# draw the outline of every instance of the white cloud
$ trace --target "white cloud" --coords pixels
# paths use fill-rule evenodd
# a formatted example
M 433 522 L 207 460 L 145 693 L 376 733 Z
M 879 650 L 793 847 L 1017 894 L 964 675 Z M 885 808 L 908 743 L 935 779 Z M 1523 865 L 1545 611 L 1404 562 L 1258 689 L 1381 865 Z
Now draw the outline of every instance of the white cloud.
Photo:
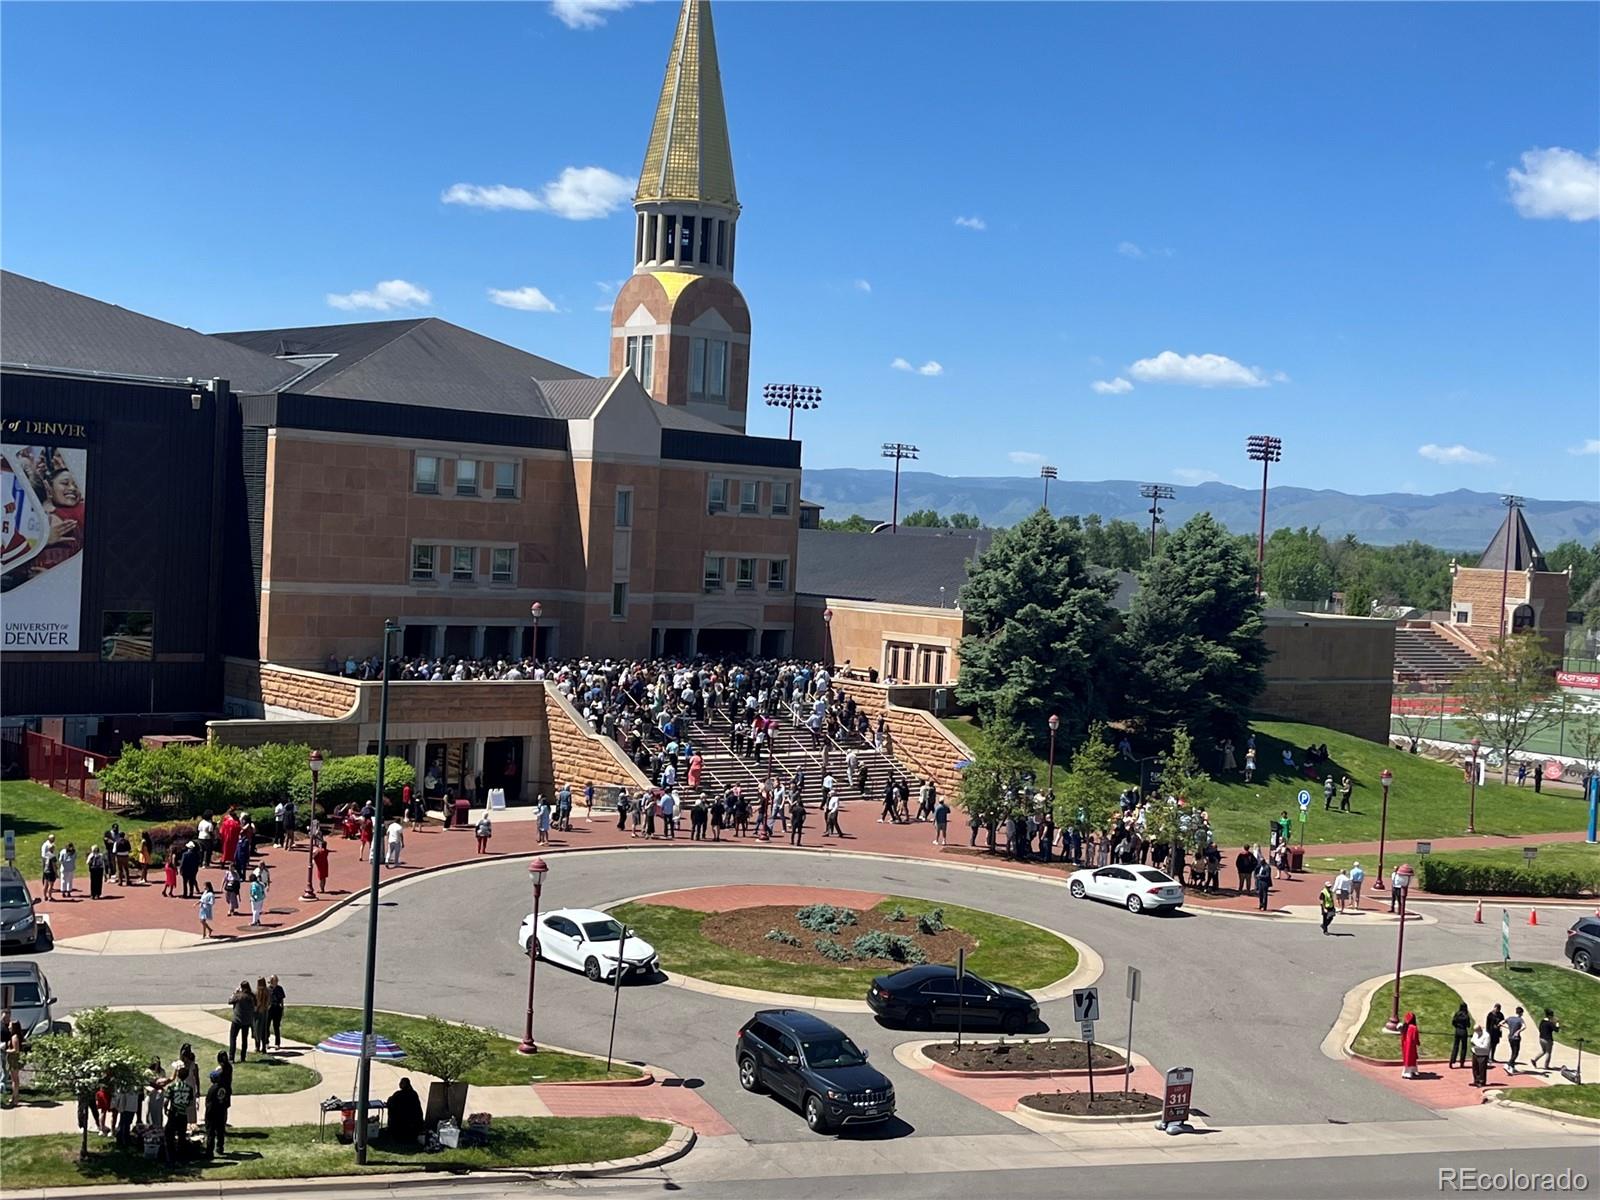
M 603 281 L 595 281 L 595 286 L 607 300 L 594 306 L 594 311 L 601 312 L 612 312 L 613 305 L 612 300 L 621 287 L 625 280 Z
M 1576 446 L 1569 448 L 1569 453 L 1576 455 L 1600 455 L 1600 438 L 1590 438 Z
M 561 310 L 538 288 L 531 285 L 515 289 L 488 289 L 488 295 L 492 302 L 500 306 L 527 312 L 556 312 Z
M 1600 219 L 1600 154 L 1592 158 L 1576 151 L 1554 147 L 1526 151 L 1521 155 L 1522 169 L 1510 168 L 1507 172 L 1512 202 L 1521 216 L 1532 219 L 1564 219 L 1575 222 Z
M 957 216 L 954 220 L 954 224 L 960 227 L 976 231 L 985 231 L 987 227 L 986 220 L 980 216 L 974 215 L 970 216 Z
M 1192 485 L 1221 480 L 1222 476 L 1218 473 L 1209 469 L 1195 468 L 1175 468 L 1172 472 L 1173 476 L 1187 484 Z
M 537 194 L 526 189 L 503 184 L 489 185 L 456 183 L 440 194 L 443 203 L 494 210 L 541 211 L 569 220 L 587 220 L 605 217 L 625 204 L 631 197 L 638 181 L 595 166 L 565 168 L 556 179 L 544 185 Z
M 554 16 L 570 29 L 592 29 L 604 25 L 608 14 L 631 6 L 634 0 L 552 0 L 551 11 Z
M 1141 382 L 1181 384 L 1205 388 L 1224 387 L 1267 387 L 1270 383 L 1259 368 L 1248 367 L 1228 357 L 1216 354 L 1182 355 L 1168 349 L 1153 357 L 1135 361 L 1128 372 Z
M 1272 372 L 1271 377 L 1272 382 L 1286 384 L 1292 382 L 1291 377 L 1284 371 L 1279 370 Z
M 852 285 L 855 289 L 864 293 L 871 293 L 873 289 L 870 281 L 863 279 L 856 279 Z
M 1479 465 L 1495 462 L 1493 456 L 1458 443 L 1450 446 L 1443 446 L 1432 443 L 1419 446 L 1417 453 L 1422 457 L 1436 463 L 1446 465 Z
M 1127 393 L 1133 390 L 1133 384 L 1123 377 L 1117 377 L 1110 380 L 1097 380 L 1091 383 L 1091 389 L 1098 394 L 1105 395 L 1118 395 Z
M 936 361 L 930 360 L 917 367 L 903 357 L 896 357 L 890 364 L 893 369 L 909 372 L 931 377 L 941 375 L 944 369 L 941 364 Z
M 1138 245 L 1129 241 L 1121 241 L 1117 247 L 1117 253 L 1125 257 L 1137 260 L 1146 258 L 1146 252 Z
M 1024 451 L 1013 451 L 1008 453 L 1008 459 L 1013 463 L 1020 465 L 1038 465 L 1045 462 L 1045 456 L 1039 453 Z
M 401 279 L 380 281 L 372 290 L 358 290 L 342 294 L 328 293 L 325 301 L 332 307 L 343 310 L 371 310 L 383 312 L 426 305 L 432 301 L 431 292 L 425 288 Z

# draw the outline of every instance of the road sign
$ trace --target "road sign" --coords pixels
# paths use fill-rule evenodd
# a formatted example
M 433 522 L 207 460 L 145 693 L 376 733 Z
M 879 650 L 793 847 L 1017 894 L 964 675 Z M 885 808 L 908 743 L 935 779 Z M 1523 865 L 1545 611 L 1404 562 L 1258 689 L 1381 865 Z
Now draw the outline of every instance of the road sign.
M 1095 1024 L 1093 1020 L 1086 1020 L 1080 1023 L 1080 1028 L 1081 1040 L 1087 1043 L 1092 1043 L 1094 1040 Z
M 1303 812 L 1309 808 L 1312 799 L 1311 794 L 1308 790 L 1303 789 L 1298 792 L 1297 799 L 1300 808 Z
M 1501 950 L 1503 963 L 1509 963 L 1510 957 L 1510 923 L 1508 910 L 1502 908 L 1501 931 Z
M 1140 998 L 1141 973 L 1139 969 L 1130 965 L 1127 969 L 1127 997 L 1130 1001 L 1137 1002 Z
M 1100 1012 L 1099 1008 L 1098 991 L 1096 987 L 1074 989 L 1073 996 L 1074 1018 L 1080 1022 L 1091 1023 L 1099 1019 Z
M 1190 1112 L 1194 1073 L 1193 1068 L 1177 1067 L 1167 1071 L 1163 1104 L 1162 1123 L 1167 1126 L 1180 1125 L 1186 1122 Z

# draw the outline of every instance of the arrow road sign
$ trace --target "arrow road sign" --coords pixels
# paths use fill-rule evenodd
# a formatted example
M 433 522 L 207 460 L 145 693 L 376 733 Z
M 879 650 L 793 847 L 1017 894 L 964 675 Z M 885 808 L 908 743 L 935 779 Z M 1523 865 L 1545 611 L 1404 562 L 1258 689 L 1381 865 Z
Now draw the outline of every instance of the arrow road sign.
M 1099 1019 L 1100 1012 L 1097 987 L 1074 989 L 1073 996 L 1074 1018 L 1082 1023 L 1091 1023 Z
M 1082 1021 L 1080 1025 L 1081 1040 L 1092 1043 L 1094 1039 L 1095 1022 L 1091 1021 Z

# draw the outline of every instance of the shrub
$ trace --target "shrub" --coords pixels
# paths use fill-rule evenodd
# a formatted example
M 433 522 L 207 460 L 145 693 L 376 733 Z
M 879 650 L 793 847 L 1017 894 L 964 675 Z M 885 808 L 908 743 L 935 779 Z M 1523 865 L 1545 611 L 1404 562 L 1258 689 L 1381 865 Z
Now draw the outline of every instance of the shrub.
M 920 933 L 930 936 L 935 935 L 945 930 L 944 916 L 942 908 L 936 908 L 918 916 L 917 926 Z
M 326 759 L 316 788 L 318 804 L 325 812 L 349 803 L 359 806 L 372 801 L 376 793 L 377 755 L 362 755 Z M 386 757 L 385 774 L 385 795 L 388 800 L 398 800 L 406 786 L 413 786 L 416 782 L 414 769 L 404 759 L 391 755 Z M 289 792 L 302 814 L 308 813 L 312 793 L 310 768 L 303 763 L 289 784 Z
M 801 946 L 803 943 L 800 937 L 789 933 L 781 929 L 773 928 L 766 933 L 765 940 L 792 946 Z
M 909 915 L 903 905 L 896 905 L 894 909 L 888 914 L 888 920 L 894 922 L 903 922 L 909 919 Z
M 856 937 L 851 947 L 856 957 L 888 959 L 898 963 L 917 964 L 926 962 L 926 955 L 911 937 L 874 931 Z
M 850 949 L 830 938 L 817 938 L 814 943 L 814 947 L 819 954 L 832 961 L 841 962 L 852 962 L 856 957 Z
M 435 1016 L 427 1016 L 422 1027 L 412 1032 L 406 1040 L 407 1065 L 435 1077 L 448 1084 L 459 1080 L 487 1060 L 501 1035 L 485 1028 L 451 1023 Z
M 1525 865 L 1499 865 L 1447 854 L 1435 854 L 1422 859 L 1418 872 L 1418 885 L 1425 890 L 1436 894 L 1572 897 L 1585 893 L 1600 893 L 1600 865 L 1586 870 L 1557 870 Z
M 813 932 L 832 934 L 838 933 L 842 927 L 858 923 L 857 913 L 849 909 L 825 904 L 817 904 L 803 907 L 797 910 L 796 917 L 802 927 Z
M 298 771 L 308 773 L 309 748 L 302 744 L 269 744 L 247 750 L 209 743 L 200 745 L 173 745 L 152 749 L 136 745 L 125 746 L 119 758 L 102 769 L 98 776 L 102 792 L 127 796 L 136 814 L 154 816 L 197 817 L 208 811 L 217 814 L 231 807 L 270 805 L 290 794 L 291 780 Z

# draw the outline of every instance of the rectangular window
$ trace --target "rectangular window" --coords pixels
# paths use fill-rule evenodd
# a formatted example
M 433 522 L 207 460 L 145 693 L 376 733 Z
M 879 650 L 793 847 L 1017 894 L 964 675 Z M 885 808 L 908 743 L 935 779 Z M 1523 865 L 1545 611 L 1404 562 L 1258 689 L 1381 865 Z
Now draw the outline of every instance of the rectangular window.
M 516 464 L 509 462 L 495 462 L 493 466 L 493 477 L 494 493 L 497 498 L 513 498 L 517 495 L 516 486 Z
M 719 267 L 725 265 L 727 222 L 722 219 L 717 220 L 716 263 Z
M 699 261 L 703 264 L 710 264 L 712 218 L 707 217 L 701 219 L 700 232 Z
M 1471 614 L 1469 609 L 1457 609 L 1454 615 L 1454 622 L 1460 624 L 1470 624 L 1471 620 Z
M 787 560 L 769 560 L 768 585 L 769 590 L 784 591 L 787 587 Z
M 639 214 L 636 221 L 636 250 L 635 259 L 637 264 L 645 261 L 644 244 L 644 237 L 646 225 L 646 219 L 643 214 Z
M 709 593 L 721 591 L 723 586 L 723 561 L 721 557 L 707 555 L 704 561 L 704 590 Z
M 754 590 L 755 586 L 756 560 L 752 558 L 739 558 L 737 562 L 737 569 L 736 584 L 737 590 Z
M 414 461 L 414 490 L 421 494 L 438 494 L 439 459 L 433 456 L 417 455 Z
M 429 545 L 418 545 L 413 547 L 412 558 L 411 576 L 414 581 L 430 581 L 434 578 L 435 566 L 436 547 Z
M 720 340 L 711 340 L 708 345 L 706 380 L 706 395 L 716 400 L 724 399 L 726 395 L 727 357 L 728 343 Z
M 690 369 L 690 396 L 699 397 L 705 394 L 706 363 L 706 338 L 692 338 L 690 344 L 691 348 Z
M 491 580 L 496 583 L 513 583 L 515 578 L 514 551 L 509 548 L 494 548 L 491 553 Z
M 149 611 L 106 611 L 102 618 L 101 662 L 150 662 L 153 657 L 153 613 Z
M 476 576 L 476 551 L 474 547 L 466 546 L 452 547 L 452 579 L 456 581 L 473 581 Z
M 708 510 L 713 513 L 726 511 L 727 503 L 726 493 L 727 481 L 721 478 L 714 477 L 709 480 L 708 493 Z
M 624 619 L 626 615 L 628 595 L 628 584 L 624 582 L 613 583 L 611 607 L 611 615 L 613 619 Z
M 658 216 L 653 214 L 648 217 L 646 247 L 646 253 L 645 257 L 647 261 L 655 261 L 658 256 L 657 252 L 658 240 Z
M 478 492 L 478 463 L 474 460 L 461 459 L 456 462 L 455 488 L 457 495 L 466 496 L 476 496 Z
M 629 336 L 625 344 L 626 366 L 635 374 L 648 392 L 653 385 L 653 335 Z
M 786 516 L 790 514 L 790 491 L 791 485 L 787 482 L 774 482 L 771 486 L 771 512 L 773 516 Z
M 918 682 L 928 684 L 942 684 L 944 680 L 944 671 L 946 652 L 942 647 L 919 647 L 919 669 Z
M 664 243 L 666 254 L 666 261 L 675 261 L 677 246 L 677 218 L 673 215 L 667 215 L 663 217 L 664 227 Z
M 696 219 L 690 215 L 681 219 L 680 228 L 680 251 L 677 261 L 689 263 L 694 262 L 694 234 L 696 226 Z
M 740 485 L 740 496 L 739 509 L 741 513 L 753 514 L 759 512 L 758 495 L 758 484 L 754 481 L 742 481 Z
M 630 529 L 632 522 L 632 503 L 633 493 L 631 488 L 617 488 L 615 496 L 615 516 L 614 527 L 618 529 Z
M 897 643 L 887 643 L 885 649 L 885 666 L 884 671 L 886 680 L 896 682 L 908 682 L 912 679 L 913 659 L 913 648 L 909 644 Z

